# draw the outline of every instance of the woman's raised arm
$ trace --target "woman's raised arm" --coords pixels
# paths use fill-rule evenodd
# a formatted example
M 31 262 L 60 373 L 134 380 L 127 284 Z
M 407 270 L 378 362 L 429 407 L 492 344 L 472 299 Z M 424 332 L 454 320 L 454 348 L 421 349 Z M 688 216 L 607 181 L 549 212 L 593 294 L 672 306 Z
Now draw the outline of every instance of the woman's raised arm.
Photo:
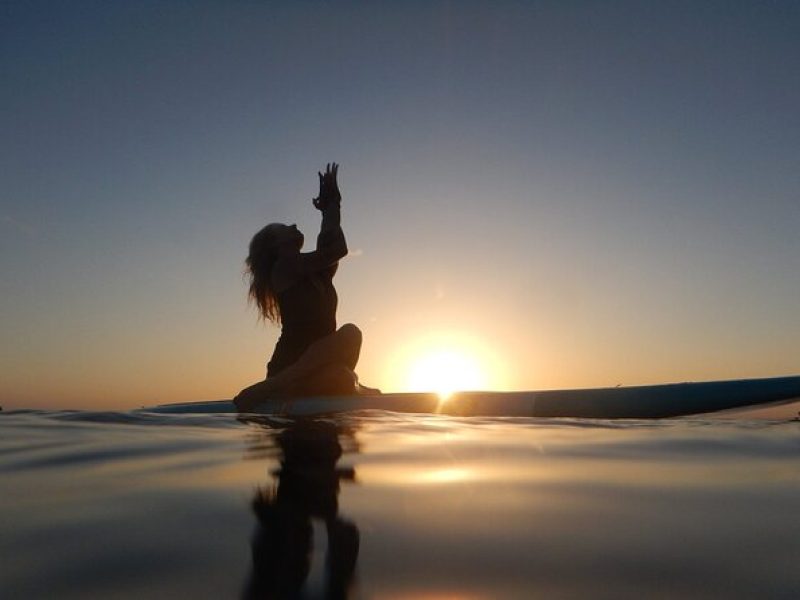
M 330 256 L 336 256 L 336 260 L 345 256 L 348 251 L 345 238 L 341 226 L 341 219 L 340 215 L 341 197 L 337 182 L 338 164 L 330 162 L 326 167 L 325 173 L 319 172 L 320 191 L 319 196 L 312 201 L 315 207 L 322 212 L 322 220 L 320 233 L 317 240 L 317 252 Z

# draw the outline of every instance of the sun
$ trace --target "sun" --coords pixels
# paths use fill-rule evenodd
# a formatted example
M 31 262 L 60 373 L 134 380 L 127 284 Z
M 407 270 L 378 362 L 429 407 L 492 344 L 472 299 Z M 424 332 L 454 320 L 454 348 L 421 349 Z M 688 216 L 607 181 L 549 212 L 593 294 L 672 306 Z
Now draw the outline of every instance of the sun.
M 432 350 L 419 356 L 410 367 L 407 386 L 410 391 L 432 391 L 437 393 L 441 398 L 446 399 L 456 391 L 485 389 L 488 384 L 488 378 L 479 361 L 474 357 L 460 350 L 443 348 Z
M 490 350 L 487 345 L 476 338 L 462 333 L 428 333 L 415 337 L 392 357 L 390 379 L 395 382 L 394 388 L 407 392 L 435 392 L 444 400 L 457 391 L 475 391 L 496 390 L 505 387 L 505 379 L 500 361 Z

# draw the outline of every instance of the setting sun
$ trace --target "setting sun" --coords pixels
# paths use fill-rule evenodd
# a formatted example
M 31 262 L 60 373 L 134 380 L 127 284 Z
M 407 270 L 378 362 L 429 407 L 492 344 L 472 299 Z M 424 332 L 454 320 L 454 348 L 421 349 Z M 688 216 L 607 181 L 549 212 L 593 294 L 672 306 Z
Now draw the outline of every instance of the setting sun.
M 396 389 L 409 392 L 435 392 L 443 399 L 458 391 L 496 390 L 506 387 L 505 375 L 501 361 L 489 350 L 488 346 L 475 338 L 464 334 L 448 332 L 446 333 L 426 333 L 403 347 L 394 357 L 391 363 L 389 377 Z
M 488 385 L 488 379 L 479 362 L 475 357 L 467 355 L 456 349 L 436 349 L 422 355 L 412 364 L 408 377 L 408 386 L 410 391 L 431 391 L 435 392 L 444 399 L 450 396 L 453 392 L 463 390 L 475 390 L 486 389 Z

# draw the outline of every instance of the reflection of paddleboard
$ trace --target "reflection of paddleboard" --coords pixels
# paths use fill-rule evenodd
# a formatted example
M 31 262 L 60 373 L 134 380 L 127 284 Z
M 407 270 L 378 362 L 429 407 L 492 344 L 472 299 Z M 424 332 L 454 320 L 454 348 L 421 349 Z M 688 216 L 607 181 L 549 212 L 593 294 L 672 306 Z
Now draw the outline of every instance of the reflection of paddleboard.
M 279 414 L 289 416 L 302 416 L 368 410 L 382 410 L 407 413 L 434 413 L 463 416 L 620 418 L 659 418 L 711 412 L 748 406 L 790 402 L 800 398 L 800 376 L 778 378 L 594 389 L 508 392 L 459 392 L 442 402 L 435 393 L 395 393 L 365 396 L 337 396 L 266 400 L 254 412 L 261 414 Z M 231 401 L 211 401 L 163 405 L 143 410 L 161 413 L 204 413 L 237 412 Z

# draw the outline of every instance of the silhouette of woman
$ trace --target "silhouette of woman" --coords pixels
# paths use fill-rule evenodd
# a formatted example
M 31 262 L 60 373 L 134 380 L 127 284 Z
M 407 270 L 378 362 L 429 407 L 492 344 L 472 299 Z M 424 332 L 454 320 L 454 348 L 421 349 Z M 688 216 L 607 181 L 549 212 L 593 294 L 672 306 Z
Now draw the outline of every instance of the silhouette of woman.
M 348 323 L 337 329 L 336 322 L 337 294 L 332 281 L 340 260 L 349 252 L 340 224 L 341 195 L 337 183 L 338 164 L 329 162 L 324 173 L 319 173 L 320 194 L 312 200 L 314 207 L 322 213 L 322 222 L 315 251 L 301 253 L 304 237 L 295 225 L 272 223 L 260 230 L 251 240 L 246 265 L 250 280 L 249 299 L 255 303 L 262 318 L 282 326 L 281 334 L 267 368 L 267 379 L 242 390 L 233 400 L 240 411 L 249 411 L 260 402 L 271 397 L 375 393 L 379 391 L 359 385 L 355 370 L 361 348 L 362 334 L 355 325 Z

